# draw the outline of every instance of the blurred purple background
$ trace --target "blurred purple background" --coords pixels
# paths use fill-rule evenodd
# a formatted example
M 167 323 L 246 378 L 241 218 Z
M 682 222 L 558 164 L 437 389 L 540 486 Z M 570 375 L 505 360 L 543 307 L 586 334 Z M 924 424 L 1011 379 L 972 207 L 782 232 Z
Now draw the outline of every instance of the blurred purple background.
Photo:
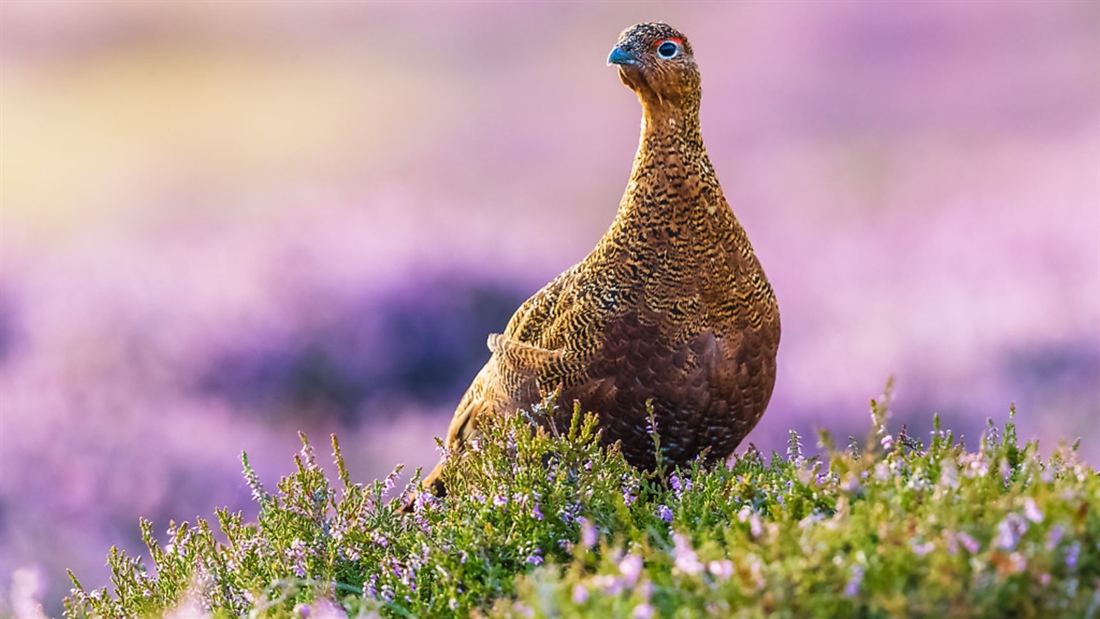
M 253 514 L 237 457 L 245 449 L 268 485 L 291 470 L 301 428 L 321 447 L 337 431 L 356 479 L 367 482 L 399 463 L 431 465 L 454 404 L 488 353 L 484 336 L 501 328 L 519 302 L 589 251 L 613 217 L 636 147 L 640 107 L 604 61 L 620 30 L 637 21 L 664 19 L 689 34 L 704 76 L 703 131 L 718 174 L 779 295 L 784 325 L 778 384 L 769 412 L 748 441 L 782 452 L 790 429 L 863 435 L 869 399 L 896 377 L 895 423 L 926 434 L 934 411 L 973 445 L 988 416 L 1002 422 L 1015 401 L 1021 436 L 1039 439 L 1044 450 L 1081 436 L 1084 460 L 1100 465 L 1100 6 L 1092 2 L 610 4 L 136 3 L 2 3 L 2 264 L 0 268 L 0 593 L 7 598 L 13 570 L 29 566 L 47 576 L 46 609 L 56 613 L 72 567 L 88 586 L 106 584 L 105 556 L 111 543 L 140 553 L 137 518 L 153 518 L 157 530 L 225 505 Z

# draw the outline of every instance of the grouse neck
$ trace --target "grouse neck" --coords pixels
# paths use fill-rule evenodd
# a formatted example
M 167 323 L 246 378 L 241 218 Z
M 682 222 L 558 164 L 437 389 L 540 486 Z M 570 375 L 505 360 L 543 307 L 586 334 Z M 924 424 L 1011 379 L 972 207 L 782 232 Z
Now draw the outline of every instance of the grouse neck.
M 698 206 L 702 203 L 697 199 L 707 193 L 712 197 L 721 196 L 721 191 L 705 149 L 700 130 L 697 109 L 681 110 L 665 108 L 653 109 L 648 105 L 644 111 L 639 144 L 626 192 L 620 205 L 618 217 L 629 219 L 639 217 L 652 222 L 688 216 L 688 209 L 674 207 L 682 205 Z M 669 198 L 675 200 L 674 204 L 669 203 Z
M 640 145 L 639 149 L 672 139 L 679 141 L 686 145 L 697 145 L 701 150 L 702 146 L 702 138 L 700 128 L 698 107 L 682 109 L 671 106 L 663 106 L 656 104 L 645 104 L 643 108 Z

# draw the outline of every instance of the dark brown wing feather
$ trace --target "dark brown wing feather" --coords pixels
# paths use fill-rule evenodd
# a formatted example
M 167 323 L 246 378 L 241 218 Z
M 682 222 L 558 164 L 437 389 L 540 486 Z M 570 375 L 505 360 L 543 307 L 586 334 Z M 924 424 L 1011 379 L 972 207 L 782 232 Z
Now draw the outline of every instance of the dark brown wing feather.
M 664 458 L 674 463 L 685 463 L 706 451 L 709 459 L 724 459 L 756 423 L 769 396 L 774 378 L 774 362 L 769 366 L 760 355 L 749 355 L 750 346 L 728 344 L 745 341 L 742 333 L 721 337 L 709 328 L 696 333 L 683 345 L 672 347 L 658 328 L 632 310 L 607 325 L 603 346 L 590 362 L 590 380 L 562 393 L 564 401 L 580 401 L 584 409 L 599 412 L 604 443 L 620 441 L 624 455 L 635 466 L 650 468 L 654 463 L 653 443 L 647 436 L 648 417 L 647 402 L 651 404 L 661 441 Z

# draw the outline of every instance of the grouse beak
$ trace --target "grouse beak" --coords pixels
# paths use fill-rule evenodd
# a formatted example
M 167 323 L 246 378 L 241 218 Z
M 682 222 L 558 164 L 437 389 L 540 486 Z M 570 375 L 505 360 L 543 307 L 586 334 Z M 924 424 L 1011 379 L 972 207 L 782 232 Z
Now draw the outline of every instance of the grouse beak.
M 609 65 L 635 65 L 639 64 L 637 58 L 629 52 L 625 51 L 622 47 L 616 46 L 611 52 L 606 63 Z

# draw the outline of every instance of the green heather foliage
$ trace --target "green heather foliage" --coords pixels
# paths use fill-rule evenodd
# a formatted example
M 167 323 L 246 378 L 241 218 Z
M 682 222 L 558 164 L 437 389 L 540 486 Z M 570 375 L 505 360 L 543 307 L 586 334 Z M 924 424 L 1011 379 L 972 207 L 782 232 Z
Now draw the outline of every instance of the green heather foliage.
M 409 515 L 400 513 L 405 499 L 387 500 L 397 475 L 366 485 L 352 483 L 333 437 L 338 479 L 330 483 L 304 438 L 295 473 L 281 480 L 275 492 L 266 491 L 244 458 L 245 475 L 261 508 L 257 523 L 244 523 L 240 514 L 218 512 L 219 535 L 207 520 L 170 526 L 166 543 L 156 539 L 148 521 L 141 524 L 150 554 L 144 559 L 113 550 L 109 558 L 114 591 L 84 589 L 76 578 L 65 608 L 70 617 L 101 616 L 411 617 L 697 617 L 1100 616 L 1100 477 L 1065 446 L 1043 461 L 1034 442 L 1019 446 L 1011 419 L 1001 430 L 991 423 L 976 451 L 969 451 L 937 423 L 929 444 L 888 433 L 886 399 L 872 403 L 873 427 L 867 440 L 838 450 L 826 433 L 820 437 L 827 459 L 803 458 L 800 437 L 792 433 L 788 454 L 766 458 L 752 448 L 726 466 L 645 473 L 630 468 L 615 449 L 600 450 L 593 416 L 576 415 L 566 435 L 533 430 L 524 415 L 490 422 L 479 444 L 444 473 L 451 494 L 443 500 L 418 494 Z

